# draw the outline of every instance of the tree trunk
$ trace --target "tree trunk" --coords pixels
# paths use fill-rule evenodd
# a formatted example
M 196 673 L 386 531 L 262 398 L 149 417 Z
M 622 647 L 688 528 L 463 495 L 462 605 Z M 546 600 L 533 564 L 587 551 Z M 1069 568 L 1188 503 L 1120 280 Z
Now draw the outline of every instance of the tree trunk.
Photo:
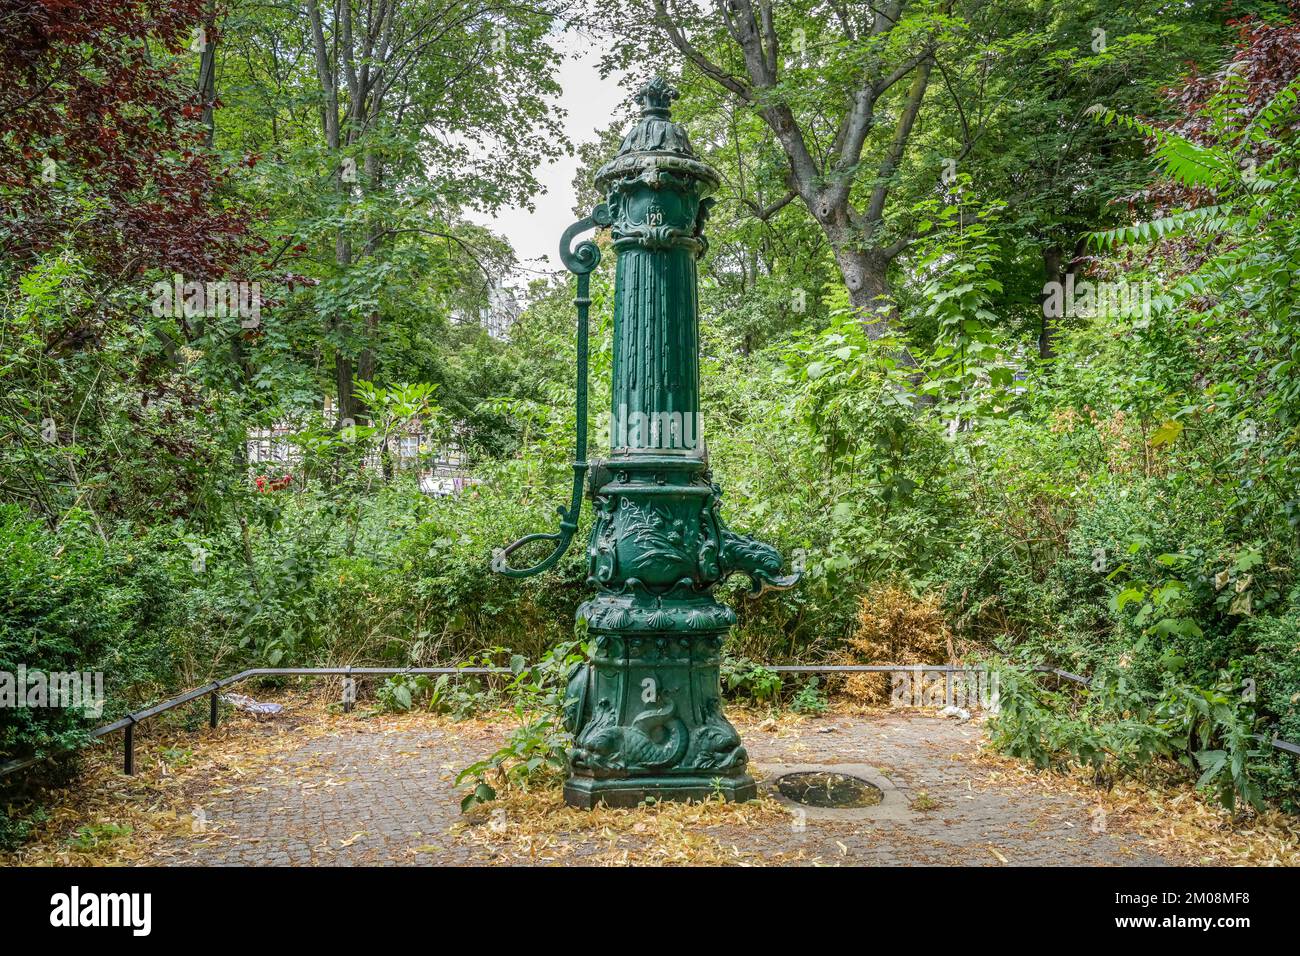
M 341 350 L 336 349 L 335 356 L 335 373 L 338 416 L 339 423 L 344 427 L 358 424 L 357 415 L 358 413 L 353 393 L 353 365 L 350 357 L 343 354 Z
M 373 382 L 376 374 L 376 354 L 375 349 L 378 337 L 380 317 L 377 309 L 370 312 L 365 318 L 364 345 L 358 357 L 358 377 L 363 381 Z M 364 187 L 375 191 L 381 186 L 382 176 L 382 166 L 378 157 L 373 151 L 367 151 L 364 161 Z M 369 226 L 364 251 L 365 257 L 369 259 L 377 255 L 380 246 L 382 231 L 382 223 L 374 222 Z M 360 401 L 356 400 L 357 411 L 359 415 L 368 416 L 368 410 Z
M 897 309 L 888 299 L 887 265 L 907 246 L 907 238 L 882 244 L 889 195 L 926 96 L 934 61 L 937 38 L 922 49 L 891 64 L 878 63 L 879 51 L 871 54 L 840 119 L 829 155 L 813 149 L 785 93 L 772 94 L 780 85 L 780 42 L 773 23 L 772 3 L 737 0 L 716 3 L 716 12 L 742 57 L 744 75 L 737 75 L 709 57 L 689 39 L 682 17 L 669 0 L 653 0 L 653 26 L 707 77 L 756 111 L 781 145 L 788 164 L 790 195 L 769 210 L 755 210 L 761 220 L 796 196 L 802 199 L 828 238 L 853 307 L 861 313 L 871 339 L 883 338 L 895 322 Z M 897 113 L 893 137 L 873 170 L 865 171 L 875 180 L 864 208 L 857 210 L 850 199 L 869 135 L 878 122 L 877 105 L 893 86 L 910 78 L 910 87 Z M 893 45 L 889 36 L 899 21 L 904 0 L 886 0 L 872 7 L 871 25 L 856 37 L 845 25 L 847 41 L 869 40 L 881 50 Z M 820 114 L 815 122 L 822 123 L 828 118 Z
M 1040 358 L 1049 359 L 1056 356 L 1056 344 L 1061 320 L 1065 315 L 1068 304 L 1065 295 L 1066 284 L 1076 275 L 1086 252 L 1086 238 L 1079 237 L 1068 260 L 1065 249 L 1058 244 L 1045 247 L 1043 253 L 1045 284 L 1042 299 L 1042 322 L 1038 341 Z M 1048 302 L 1052 295 L 1046 283 L 1055 283 L 1055 296 L 1058 304 L 1057 315 L 1049 315 Z
M 887 274 L 888 260 L 877 250 L 864 251 L 852 247 L 844 237 L 829 236 L 836 261 L 847 290 L 850 304 L 860 315 L 870 339 L 875 340 L 889 334 L 896 309 L 890 297 L 890 288 Z
M 354 367 L 352 357 L 346 353 L 342 341 L 335 344 L 335 369 L 336 393 L 339 422 L 345 427 L 350 424 L 357 424 L 357 410 L 353 387 Z M 336 241 L 336 264 L 339 268 L 340 273 L 346 272 L 352 261 L 351 243 L 340 228 Z M 346 320 L 335 316 L 332 322 L 335 331 L 345 331 Z M 340 182 L 340 189 L 347 190 L 347 184 Z
M 212 148 L 215 137 L 215 125 L 214 106 L 216 97 L 215 90 L 215 73 L 217 36 L 214 3 L 209 2 L 202 26 L 205 42 L 200 54 L 200 60 L 197 84 L 197 95 L 202 106 L 201 123 L 205 130 L 205 146 Z

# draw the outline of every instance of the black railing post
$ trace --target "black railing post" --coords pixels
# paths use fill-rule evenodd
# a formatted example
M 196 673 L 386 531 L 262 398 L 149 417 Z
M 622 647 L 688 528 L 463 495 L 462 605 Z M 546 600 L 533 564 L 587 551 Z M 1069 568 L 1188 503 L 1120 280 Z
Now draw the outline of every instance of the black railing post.
M 216 729 L 218 725 L 218 716 L 219 704 L 217 691 L 214 689 L 210 696 L 210 706 L 209 725 L 211 729 Z
M 135 722 L 133 717 L 128 717 L 129 722 L 124 729 L 124 746 L 123 771 L 125 775 L 134 775 L 135 770 L 134 749 L 134 730 Z

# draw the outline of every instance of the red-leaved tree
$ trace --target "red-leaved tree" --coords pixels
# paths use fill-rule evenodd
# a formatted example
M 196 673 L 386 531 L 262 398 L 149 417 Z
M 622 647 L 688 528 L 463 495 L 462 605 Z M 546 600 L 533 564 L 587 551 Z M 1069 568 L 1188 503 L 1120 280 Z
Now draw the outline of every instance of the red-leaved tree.
M 10 266 L 20 266 L 46 251 L 68 244 L 110 285 L 130 281 L 150 269 L 178 272 L 198 280 L 227 276 L 251 242 L 245 217 L 220 203 L 219 179 L 201 121 L 205 107 L 198 84 L 180 72 L 199 63 L 199 26 L 211 17 L 207 0 L 0 0 L 0 245 Z

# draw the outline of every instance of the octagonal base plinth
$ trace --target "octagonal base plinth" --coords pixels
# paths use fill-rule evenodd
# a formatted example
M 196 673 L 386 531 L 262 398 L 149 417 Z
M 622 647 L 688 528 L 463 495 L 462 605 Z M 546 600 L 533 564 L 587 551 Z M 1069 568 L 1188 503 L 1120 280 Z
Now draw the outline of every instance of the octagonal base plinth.
M 757 784 L 748 774 L 736 777 L 680 776 L 648 776 L 618 779 L 612 778 L 570 777 L 564 785 L 564 799 L 569 806 L 591 810 L 599 804 L 614 808 L 627 808 L 636 807 L 646 800 L 678 802 L 700 802 L 721 796 L 728 802 L 745 802 L 757 798 Z

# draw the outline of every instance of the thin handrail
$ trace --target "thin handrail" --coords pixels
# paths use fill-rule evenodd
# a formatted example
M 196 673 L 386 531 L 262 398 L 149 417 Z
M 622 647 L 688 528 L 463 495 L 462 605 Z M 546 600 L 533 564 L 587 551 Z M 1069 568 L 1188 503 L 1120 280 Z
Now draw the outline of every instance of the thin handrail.
M 437 675 L 488 675 L 513 673 L 510 668 L 473 666 L 449 667 L 411 667 L 397 668 L 344 666 L 312 668 L 251 668 L 212 682 L 123 717 L 89 732 L 89 737 L 96 739 L 120 730 L 125 731 L 124 769 L 130 775 L 134 770 L 134 726 L 142 721 L 205 696 L 211 696 L 210 727 L 217 727 L 217 695 L 220 690 L 253 677 L 280 676 L 324 676 Z M 775 665 L 765 668 L 776 673 L 864 673 L 910 671 L 950 673 L 979 669 L 955 665 Z M 0 764 L 0 778 L 67 752 L 60 752 L 20 758 Z M 1035 672 L 1048 673 L 1087 686 L 1091 682 L 1089 678 L 1046 665 L 1033 667 Z M 1253 738 L 1289 753 L 1300 755 L 1300 744 L 1256 734 Z

